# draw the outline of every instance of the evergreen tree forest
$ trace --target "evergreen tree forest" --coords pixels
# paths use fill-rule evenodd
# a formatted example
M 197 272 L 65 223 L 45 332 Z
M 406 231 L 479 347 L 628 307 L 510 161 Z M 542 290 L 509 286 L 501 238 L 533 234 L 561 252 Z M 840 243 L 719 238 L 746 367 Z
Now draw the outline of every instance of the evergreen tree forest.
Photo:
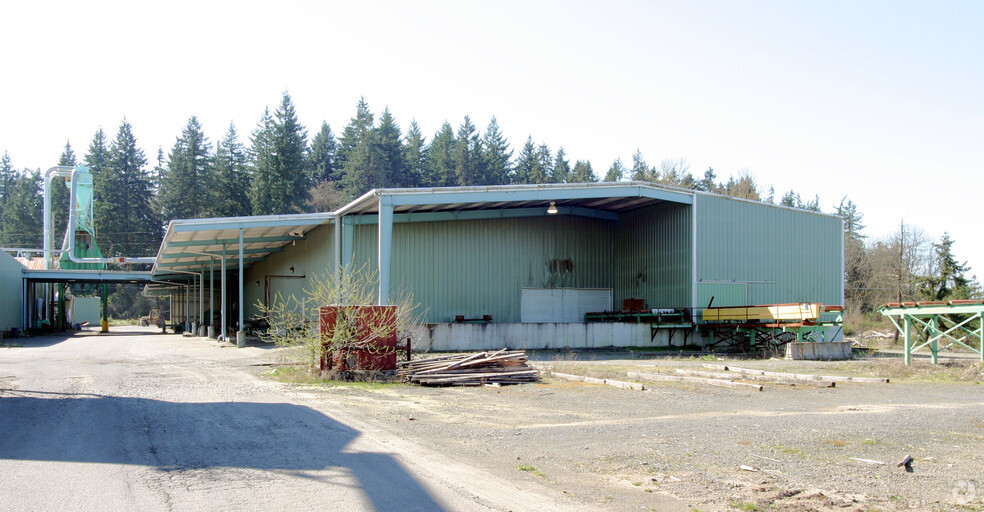
M 652 166 L 638 149 L 627 164 L 618 157 L 596 169 L 591 161 L 574 159 L 576 148 L 553 147 L 528 135 L 517 144 L 510 142 L 495 116 L 483 130 L 466 115 L 456 126 L 446 121 L 430 135 L 413 120 L 404 130 L 387 107 L 377 116 L 364 98 L 359 100 L 350 119 L 339 131 L 324 120 L 312 134 L 300 121 L 290 95 L 285 92 L 275 109 L 266 108 L 248 135 L 231 124 L 212 140 L 196 116 L 189 117 L 170 148 L 156 148 L 149 160 L 138 142 L 139 129 L 124 119 L 113 135 L 97 128 L 86 149 L 78 153 L 68 141 L 61 155 L 51 155 L 59 165 L 87 164 L 94 178 L 96 239 L 106 256 L 148 256 L 156 253 L 169 220 L 178 219 L 331 211 L 374 188 L 390 188 L 641 181 L 821 212 L 819 197 L 805 198 L 792 189 L 777 196 L 774 188 L 763 189 L 748 170 L 741 170 L 722 180 L 712 167 L 695 177 L 685 159 L 665 159 Z M 947 233 L 935 244 L 914 226 L 901 224 L 897 234 L 881 240 L 869 240 L 864 233 L 863 216 L 857 205 L 846 198 L 828 210 L 845 218 L 845 293 L 849 315 L 870 315 L 880 304 L 902 300 L 939 300 L 981 297 L 981 291 L 970 269 L 953 255 L 953 240 Z M 17 169 L 10 154 L 5 151 L 0 159 L 0 247 L 42 247 L 42 169 Z M 68 193 L 64 186 L 52 186 L 53 215 L 56 239 L 61 240 L 67 219 Z

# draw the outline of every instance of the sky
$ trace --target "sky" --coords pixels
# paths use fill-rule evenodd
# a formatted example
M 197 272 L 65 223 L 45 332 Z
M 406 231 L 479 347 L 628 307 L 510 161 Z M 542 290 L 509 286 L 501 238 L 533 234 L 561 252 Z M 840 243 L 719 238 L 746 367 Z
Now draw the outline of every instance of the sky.
M 118 2 L 94 1 L 4 2 L 0 8 L 0 152 L 8 152 L 16 168 L 46 169 L 54 165 L 68 140 L 80 158 L 100 126 L 111 139 L 126 118 L 150 161 L 161 147 L 166 155 L 190 117 L 196 115 L 214 143 L 233 122 L 245 144 L 267 106 L 274 110 L 286 90 L 311 138 L 326 120 L 337 135 L 353 116 L 360 96 L 377 115 L 388 106 L 403 130 L 415 119 L 429 140 L 446 120 L 456 128 L 467 114 L 481 131 L 494 115 L 517 153 L 528 136 L 554 150 L 562 146 L 571 160 L 589 160 L 600 177 L 617 157 L 628 165 L 638 149 L 652 166 L 664 159 L 685 159 L 696 178 L 712 166 L 720 180 L 747 170 L 764 194 L 773 186 L 777 199 L 792 189 L 830 213 L 844 197 L 858 204 L 869 240 L 889 237 L 903 221 L 934 241 L 948 231 L 957 257 L 984 279 L 984 238 L 976 210 L 984 183 L 984 2 L 970 1 L 565 1 L 438 1 Z

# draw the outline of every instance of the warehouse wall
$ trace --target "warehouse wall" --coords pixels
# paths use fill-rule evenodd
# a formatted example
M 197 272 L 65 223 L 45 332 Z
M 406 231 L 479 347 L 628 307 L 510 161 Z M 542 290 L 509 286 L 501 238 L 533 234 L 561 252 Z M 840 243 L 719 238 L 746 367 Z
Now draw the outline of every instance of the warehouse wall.
M 310 289 L 312 281 L 334 271 L 334 224 L 325 224 L 306 233 L 306 239 L 293 245 L 287 244 L 282 252 L 273 253 L 264 261 L 257 263 L 246 271 L 244 284 L 245 308 L 244 313 L 246 317 L 259 313 L 258 303 L 263 303 L 267 284 L 267 276 L 293 276 L 291 277 L 270 277 L 269 282 L 269 295 L 272 301 L 278 294 L 284 298 L 293 297 L 302 302 L 306 297 L 305 289 Z M 230 318 L 230 324 L 236 320 Z M 217 289 L 216 296 L 220 293 Z
M 426 310 L 425 322 L 450 322 L 456 314 L 472 318 L 490 314 L 495 322 L 520 322 L 520 300 L 522 287 L 544 287 L 611 288 L 614 232 L 615 222 L 574 216 L 545 216 L 541 217 L 394 224 L 391 295 L 407 289 Z M 376 225 L 363 225 L 354 227 L 355 266 L 368 261 L 374 268 L 376 253 Z
M 22 272 L 24 267 L 4 251 L 0 251 L 0 288 L 7 292 L 0 294 L 0 331 L 9 331 L 13 328 L 21 329 L 23 307 L 22 302 Z
M 615 307 L 620 309 L 624 298 L 643 298 L 649 308 L 690 307 L 692 290 L 692 275 L 691 240 L 692 222 L 691 205 L 665 203 L 658 206 L 636 210 L 623 215 L 615 227 L 614 290 Z
M 697 305 L 703 307 L 714 297 L 713 306 L 803 302 L 843 304 L 842 247 L 842 220 L 833 216 L 698 193 L 695 198 L 697 250 Z

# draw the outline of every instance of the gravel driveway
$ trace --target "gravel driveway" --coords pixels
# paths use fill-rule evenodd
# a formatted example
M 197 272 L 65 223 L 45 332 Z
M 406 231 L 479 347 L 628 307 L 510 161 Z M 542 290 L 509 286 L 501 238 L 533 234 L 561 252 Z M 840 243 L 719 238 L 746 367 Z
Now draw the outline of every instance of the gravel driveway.
M 984 510 L 984 388 L 979 367 L 968 361 L 937 368 L 901 369 L 895 360 L 824 363 L 746 360 L 734 364 L 806 373 L 892 376 L 890 384 L 837 383 L 835 388 L 767 384 L 762 392 L 669 383 L 646 384 L 645 392 L 564 381 L 546 375 L 543 383 L 495 388 L 433 388 L 399 385 L 306 386 L 279 382 L 275 368 L 283 349 L 232 349 L 204 339 L 149 335 L 129 337 L 78 336 L 67 341 L 0 350 L 0 429 L 0 467 L 15 501 L 0 502 L 0 508 L 21 510 L 51 504 L 87 511 L 107 502 L 157 510 L 197 508 L 280 509 L 287 505 L 306 510 L 327 499 L 349 510 L 892 510 Z M 671 373 L 676 367 L 698 367 L 704 362 L 694 359 L 625 358 L 625 354 L 564 355 L 548 354 L 539 363 L 559 371 L 617 379 L 629 371 Z M 103 423 L 94 419 L 125 413 L 130 419 Z M 911 474 L 896 465 L 908 455 L 914 459 Z M 324 498 L 325 489 L 338 490 L 338 497 Z M 385 491 L 399 484 L 409 492 Z M 84 496 L 73 499 L 52 497 L 56 494 Z

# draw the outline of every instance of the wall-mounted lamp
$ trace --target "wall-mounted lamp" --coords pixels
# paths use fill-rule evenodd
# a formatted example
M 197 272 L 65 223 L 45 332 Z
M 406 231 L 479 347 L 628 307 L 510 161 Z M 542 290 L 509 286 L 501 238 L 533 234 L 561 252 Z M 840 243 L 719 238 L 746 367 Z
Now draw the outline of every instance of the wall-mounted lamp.
M 260 281 L 258 279 L 256 282 L 257 287 L 258 286 L 260 285 Z
M 551 201 L 549 206 L 546 211 L 549 214 L 557 214 L 558 210 L 556 206 L 554 201 Z
M 295 270 L 294 266 L 290 266 L 292 267 L 289 267 L 289 270 L 292 275 L 295 271 Z

